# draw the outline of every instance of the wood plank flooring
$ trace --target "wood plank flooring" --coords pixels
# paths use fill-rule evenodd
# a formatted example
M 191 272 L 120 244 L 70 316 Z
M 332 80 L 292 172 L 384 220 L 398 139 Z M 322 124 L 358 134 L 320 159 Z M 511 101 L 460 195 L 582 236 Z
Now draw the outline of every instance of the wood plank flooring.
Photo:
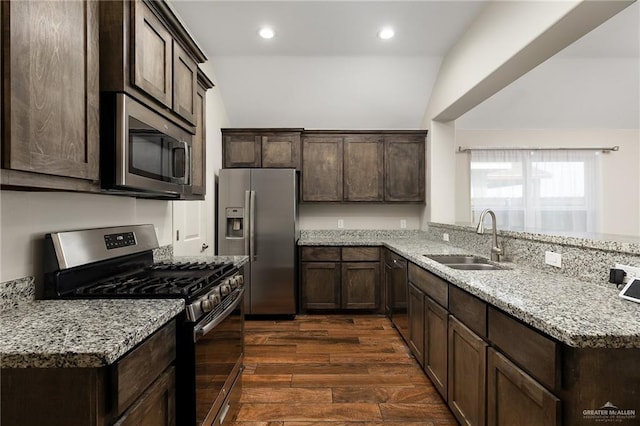
M 232 426 L 377 426 L 458 425 L 441 398 L 387 318 L 379 316 L 303 315 L 292 321 L 255 320 L 247 321 L 245 339 L 246 349 L 240 410 Z

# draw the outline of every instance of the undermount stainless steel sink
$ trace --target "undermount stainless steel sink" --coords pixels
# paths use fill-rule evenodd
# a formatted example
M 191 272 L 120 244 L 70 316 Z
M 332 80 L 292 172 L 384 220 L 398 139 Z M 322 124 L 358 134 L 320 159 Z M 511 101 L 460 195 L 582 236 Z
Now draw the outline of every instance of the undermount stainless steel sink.
M 453 269 L 466 270 L 508 270 L 509 268 L 490 262 L 489 260 L 481 257 L 469 255 L 423 255 L 426 257 Z

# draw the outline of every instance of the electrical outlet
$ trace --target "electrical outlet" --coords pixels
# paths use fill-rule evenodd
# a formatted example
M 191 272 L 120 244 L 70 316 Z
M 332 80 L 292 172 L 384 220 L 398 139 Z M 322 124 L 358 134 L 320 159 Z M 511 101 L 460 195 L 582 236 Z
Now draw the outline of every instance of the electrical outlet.
M 449 242 L 447 241 L 449 241 L 449 234 L 447 233 L 443 233 L 443 237 L 442 235 L 443 241 Z
M 551 251 L 545 251 L 545 263 L 552 266 L 556 267 L 561 268 L 562 256 L 560 253 L 558 253 Z
M 400 228 L 402 229 L 406 229 L 407 224 L 406 221 L 407 220 L 401 219 L 400 222 Z
M 344 228 L 344 220 L 342 219 L 338 219 L 337 222 L 337 228 L 341 229 Z
M 640 278 L 640 266 L 633 266 L 622 264 L 615 263 L 615 267 L 617 269 L 623 269 L 626 273 L 627 274 L 624 279 L 624 283 L 627 283 L 630 277 Z

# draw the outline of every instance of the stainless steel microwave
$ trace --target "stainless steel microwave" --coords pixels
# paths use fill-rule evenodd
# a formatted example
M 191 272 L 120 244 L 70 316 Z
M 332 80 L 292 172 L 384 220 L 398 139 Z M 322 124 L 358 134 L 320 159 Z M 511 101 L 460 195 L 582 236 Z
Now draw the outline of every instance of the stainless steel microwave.
M 183 194 L 191 192 L 191 167 L 192 135 L 166 118 L 126 94 L 120 93 L 104 93 L 101 100 L 101 147 L 100 172 L 102 189 L 107 192 L 151 198 L 176 198 Z

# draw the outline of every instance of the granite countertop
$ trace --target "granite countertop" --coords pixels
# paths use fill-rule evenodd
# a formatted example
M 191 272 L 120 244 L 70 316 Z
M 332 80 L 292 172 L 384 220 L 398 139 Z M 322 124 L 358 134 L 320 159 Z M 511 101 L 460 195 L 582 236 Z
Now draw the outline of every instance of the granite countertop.
M 90 300 L 37 300 L 14 302 L 6 300 L 4 304 L 7 308 L 0 312 L 0 361 L 3 368 L 52 367 L 99 367 L 110 365 L 169 321 L 184 309 L 184 301 L 177 299 L 94 299 Z M 173 256 L 171 262 L 209 262 L 232 261 L 238 268 L 248 261 L 248 256 L 195 256 L 185 257 Z M 33 282 L 31 278 L 23 292 L 29 290 L 33 298 Z M 15 298 L 17 293 L 6 296 Z
M 204 255 L 200 256 L 176 256 L 174 255 L 171 260 L 171 262 L 204 262 L 208 263 L 219 262 L 233 262 L 236 267 L 241 267 L 249 261 L 249 257 L 244 255 L 232 256 L 208 256 Z
M 22 304 L 15 308 L 0 313 L 0 361 L 3 368 L 95 367 L 110 365 L 165 324 L 184 309 L 184 301 L 179 299 L 94 299 L 92 300 L 38 300 Z
M 476 271 L 455 270 L 422 256 L 440 254 L 473 254 L 488 258 L 488 253 L 475 253 L 447 244 L 426 239 L 422 233 L 404 234 L 397 238 L 391 233 L 355 233 L 340 235 L 333 231 L 325 233 L 319 232 L 308 233 L 297 244 L 304 246 L 316 246 L 377 245 L 389 248 L 414 263 L 560 341 L 572 347 L 587 348 L 640 348 L 640 305 L 618 298 L 617 290 L 563 275 L 544 272 L 510 263 L 501 263 L 510 270 Z

